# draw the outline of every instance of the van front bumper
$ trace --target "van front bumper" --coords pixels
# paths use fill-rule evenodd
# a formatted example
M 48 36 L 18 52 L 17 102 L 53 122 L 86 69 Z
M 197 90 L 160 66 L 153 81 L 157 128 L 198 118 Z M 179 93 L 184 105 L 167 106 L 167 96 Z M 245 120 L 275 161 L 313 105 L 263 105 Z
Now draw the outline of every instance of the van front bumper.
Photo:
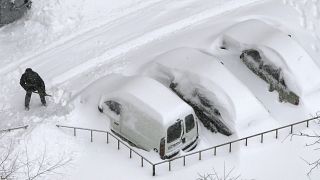
M 198 143 L 198 141 L 199 139 L 197 135 L 196 139 L 181 149 L 184 151 L 188 152 L 194 149 L 194 147 L 195 149 Z
M 184 146 L 183 146 L 182 150 L 188 152 L 192 150 L 196 147 L 198 143 L 199 138 L 198 135 L 195 139 L 195 140 L 188 144 Z M 177 149 L 177 150 L 171 152 L 166 154 L 165 156 L 161 157 L 161 159 L 170 159 L 179 154 L 179 153 L 181 149 L 180 148 L 182 147 L 178 148 Z

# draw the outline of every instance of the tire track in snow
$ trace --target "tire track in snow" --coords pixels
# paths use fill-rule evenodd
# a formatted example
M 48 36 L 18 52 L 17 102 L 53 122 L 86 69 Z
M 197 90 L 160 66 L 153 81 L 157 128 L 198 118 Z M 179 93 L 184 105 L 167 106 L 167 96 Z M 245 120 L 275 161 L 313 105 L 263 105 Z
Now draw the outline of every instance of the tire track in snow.
M 224 4 L 207 10 L 203 12 L 197 14 L 186 18 L 182 20 L 163 27 L 150 32 L 144 35 L 128 41 L 109 50 L 102 55 L 96 58 L 87 61 L 79 65 L 52 79 L 52 86 L 60 84 L 78 75 L 91 70 L 102 65 L 109 63 L 114 59 L 123 55 L 130 51 L 134 50 L 151 42 L 168 36 L 187 28 L 203 22 L 210 18 L 215 17 L 242 7 L 247 5 L 251 5 L 258 2 L 261 2 L 261 0 L 245 0 L 240 3 L 236 3 L 233 1 Z
M 114 17 L 110 19 L 104 23 L 89 29 L 86 29 L 66 38 L 63 38 L 54 43 L 43 50 L 35 54 L 30 55 L 15 62 L 0 68 L 0 75 L 5 74 L 10 72 L 16 69 L 17 67 L 22 66 L 25 64 L 35 63 L 36 61 L 36 57 L 38 57 L 44 54 L 49 53 L 53 53 L 57 51 L 62 50 L 66 48 L 66 46 L 61 46 L 63 45 L 67 42 L 74 41 L 67 46 L 67 47 L 71 47 L 75 45 L 83 42 L 87 40 L 96 35 L 100 34 L 102 28 L 103 29 L 109 29 L 111 25 L 113 25 L 118 21 L 133 14 L 152 7 L 157 6 L 161 3 L 165 3 L 171 0 L 154 0 L 152 1 L 145 1 L 142 3 L 140 3 L 136 6 L 132 6 L 126 9 L 121 13 L 117 16 Z

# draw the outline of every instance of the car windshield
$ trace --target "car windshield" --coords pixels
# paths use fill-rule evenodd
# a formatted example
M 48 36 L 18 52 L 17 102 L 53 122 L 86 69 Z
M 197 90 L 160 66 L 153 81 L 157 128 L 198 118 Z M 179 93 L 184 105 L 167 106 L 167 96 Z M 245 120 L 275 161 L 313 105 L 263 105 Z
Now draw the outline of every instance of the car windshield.
M 111 101 L 106 101 L 105 103 L 109 108 L 110 110 L 114 112 L 118 115 L 121 113 L 121 105 L 117 102 L 113 101 L 109 100 Z
M 192 130 L 195 126 L 194 116 L 191 114 L 187 116 L 186 116 L 185 120 L 186 126 L 186 133 L 187 133 Z
M 170 143 L 174 141 L 179 138 L 180 138 L 180 137 L 182 133 L 182 128 L 181 121 L 176 122 L 174 125 L 173 125 L 168 128 L 167 133 L 167 143 Z

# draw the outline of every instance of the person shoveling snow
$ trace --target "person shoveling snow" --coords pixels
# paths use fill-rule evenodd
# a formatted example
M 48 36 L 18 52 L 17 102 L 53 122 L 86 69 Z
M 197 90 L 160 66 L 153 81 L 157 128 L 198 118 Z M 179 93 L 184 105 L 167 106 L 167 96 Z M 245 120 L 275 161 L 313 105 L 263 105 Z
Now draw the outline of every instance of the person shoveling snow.
M 42 105 L 45 106 L 46 106 L 46 101 L 45 96 L 51 96 L 46 94 L 45 85 L 44 81 L 42 79 L 39 75 L 38 73 L 34 72 L 31 68 L 27 68 L 25 71 L 25 72 L 21 77 L 20 81 L 20 85 L 24 88 L 26 92 L 25 101 L 25 109 L 28 110 L 29 110 L 29 105 L 32 93 L 36 93 L 39 94 L 41 101 Z

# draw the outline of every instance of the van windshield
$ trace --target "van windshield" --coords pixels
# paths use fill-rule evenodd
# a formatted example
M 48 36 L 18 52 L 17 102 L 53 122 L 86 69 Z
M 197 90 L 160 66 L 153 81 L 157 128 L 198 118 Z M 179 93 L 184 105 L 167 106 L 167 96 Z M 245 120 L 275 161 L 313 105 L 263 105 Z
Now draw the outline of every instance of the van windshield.
M 186 116 L 185 120 L 186 126 L 186 133 L 187 133 L 192 130 L 195 126 L 194 116 L 191 114 L 187 116 Z
M 182 133 L 182 128 L 181 121 L 176 122 L 174 125 L 173 125 L 168 128 L 167 133 L 167 143 L 170 143 L 174 141 L 179 138 L 180 138 L 180 137 Z

